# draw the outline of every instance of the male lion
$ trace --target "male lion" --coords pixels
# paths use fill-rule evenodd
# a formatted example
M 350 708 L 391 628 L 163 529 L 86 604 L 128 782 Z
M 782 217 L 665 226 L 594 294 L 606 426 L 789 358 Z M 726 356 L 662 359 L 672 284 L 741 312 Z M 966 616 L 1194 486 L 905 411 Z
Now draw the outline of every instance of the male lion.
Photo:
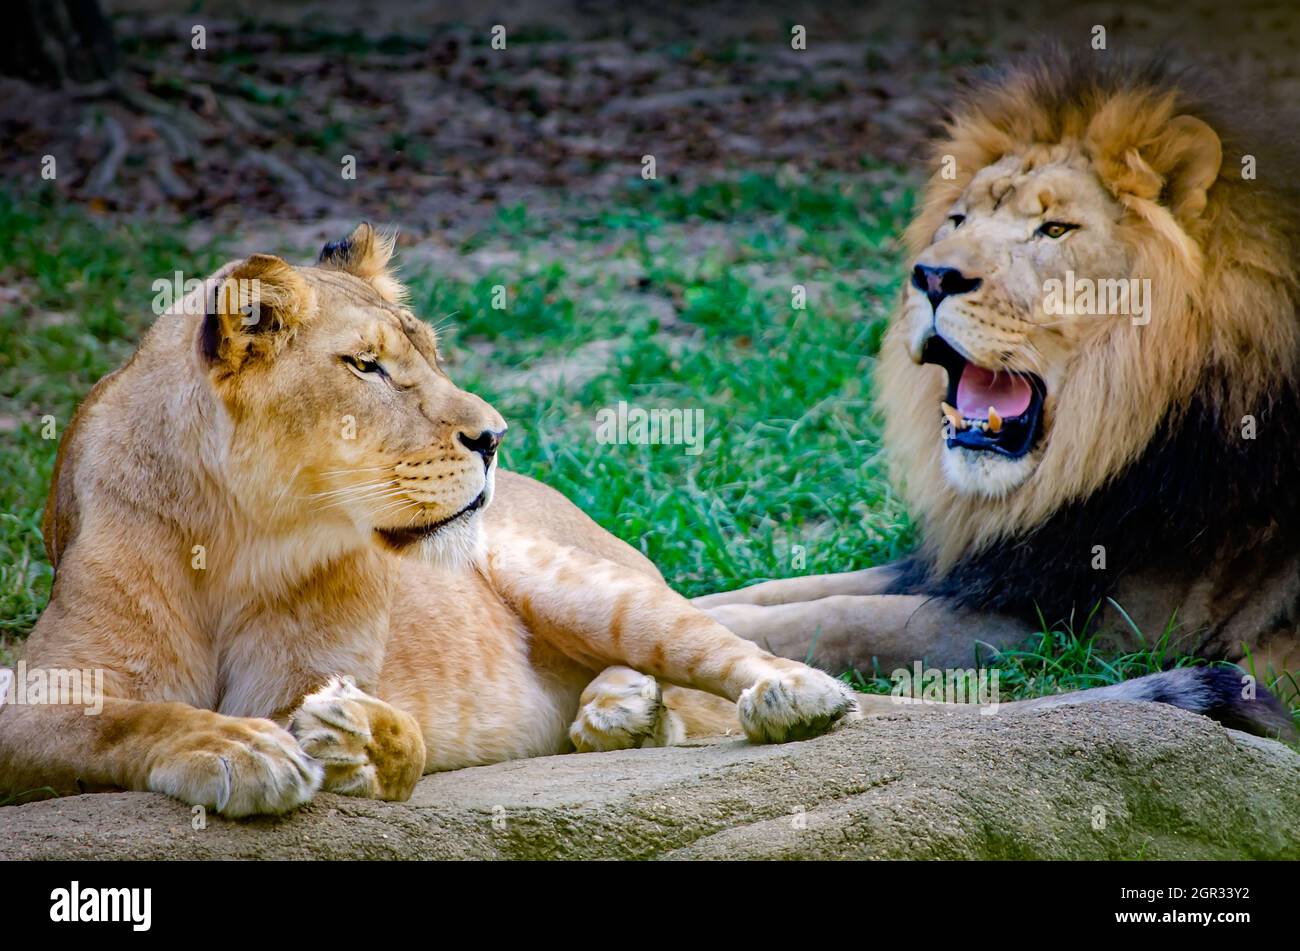
M 830 670 L 908 667 L 918 658 L 940 667 L 970 665 L 976 643 L 1002 649 L 1022 642 L 1039 616 L 1082 622 L 1096 604 L 1110 598 L 1153 640 L 1173 620 L 1173 647 L 1181 652 L 1250 663 L 1260 675 L 1300 668 L 1300 452 L 1300 221 L 1296 168 L 1271 154 L 1268 141 L 1237 139 L 1225 117 L 1160 66 L 1109 66 L 1097 53 L 1083 60 L 1047 59 L 975 91 L 958 106 L 934 149 L 936 168 L 907 237 L 912 274 L 882 345 L 877 383 L 888 453 L 924 539 L 916 555 L 899 563 L 845 574 L 781 580 L 695 600 L 729 628 L 786 656 L 813 657 Z M 1243 703 L 1241 679 L 1208 672 L 1134 681 L 1111 695 L 1149 698 L 1199 691 L 1198 706 L 1270 731 L 1290 731 L 1277 706 Z M 1106 627 L 1123 627 L 1111 610 Z
M 736 723 L 754 741 L 780 741 L 819 734 L 857 711 L 849 689 L 822 672 L 770 654 L 726 630 L 671 590 L 651 564 L 548 487 L 496 469 L 496 450 L 507 425 L 489 404 L 456 388 L 440 369 L 436 334 L 402 305 L 402 290 L 386 270 L 392 246 L 364 224 L 344 242 L 327 246 L 317 267 L 299 268 L 264 254 L 225 267 L 153 326 L 128 364 L 96 385 L 63 437 L 44 522 L 45 543 L 56 574 L 51 600 L 27 642 L 28 667 L 103 670 L 106 699 L 98 716 L 71 705 L 0 705 L 0 789 L 109 787 L 159 791 L 231 816 L 289 811 L 319 789 L 387 799 L 407 798 L 421 773 L 520 757 L 676 742 L 689 732 L 721 732 Z M 727 698 L 728 703 L 688 690 L 661 689 L 656 678 Z

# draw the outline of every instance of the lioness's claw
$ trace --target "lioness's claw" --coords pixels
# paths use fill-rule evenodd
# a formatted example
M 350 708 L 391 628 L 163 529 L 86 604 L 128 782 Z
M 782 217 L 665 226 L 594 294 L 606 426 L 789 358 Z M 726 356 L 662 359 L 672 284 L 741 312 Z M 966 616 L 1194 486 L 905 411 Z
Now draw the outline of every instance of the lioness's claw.
M 423 740 L 413 718 L 359 689 L 351 679 L 335 677 L 319 690 L 305 698 L 291 720 L 290 729 L 303 749 L 324 766 L 323 790 L 340 794 L 372 798 L 403 800 L 409 797 L 423 769 L 425 754 Z
M 737 704 L 742 728 L 752 742 L 780 742 L 809 738 L 826 732 L 841 720 L 861 718 L 854 692 L 846 684 L 812 668 L 802 668 L 788 673 L 764 678 L 743 692 Z
M 191 804 L 204 806 L 228 817 L 284 813 L 307 803 L 321 785 L 324 769 L 302 750 L 289 733 L 268 720 L 227 718 L 212 714 L 210 723 L 177 739 L 166 751 L 148 777 L 148 788 L 174 797 Z

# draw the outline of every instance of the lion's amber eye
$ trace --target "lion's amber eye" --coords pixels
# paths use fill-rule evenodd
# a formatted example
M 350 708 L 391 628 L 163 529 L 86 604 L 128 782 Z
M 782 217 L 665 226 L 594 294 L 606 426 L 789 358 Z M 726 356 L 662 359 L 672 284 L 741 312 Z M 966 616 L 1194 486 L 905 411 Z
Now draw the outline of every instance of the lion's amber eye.
M 1080 227 L 1075 224 L 1064 222 L 1053 221 L 1051 222 L 1046 222 L 1037 229 L 1037 233 L 1052 239 L 1057 239 L 1063 236 L 1067 233 Z

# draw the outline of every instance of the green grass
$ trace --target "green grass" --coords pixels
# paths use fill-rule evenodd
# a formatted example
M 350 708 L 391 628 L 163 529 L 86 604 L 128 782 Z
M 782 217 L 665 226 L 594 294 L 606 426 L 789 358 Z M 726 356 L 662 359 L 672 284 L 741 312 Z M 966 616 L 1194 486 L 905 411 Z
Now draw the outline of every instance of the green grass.
M 896 558 L 914 544 L 913 526 L 882 474 L 879 428 L 871 407 L 871 378 L 885 316 L 897 290 L 902 256 L 896 242 L 914 201 L 911 181 L 897 170 L 873 166 L 849 179 L 742 176 L 688 189 L 634 179 L 609 202 L 579 204 L 539 218 L 522 206 L 502 208 L 491 223 L 460 240 L 457 268 L 422 266 L 419 246 L 407 252 L 403 268 L 416 312 L 441 328 L 450 372 L 459 383 L 490 400 L 511 423 L 502 463 L 562 490 L 601 524 L 651 557 L 677 589 L 690 596 L 766 579 L 855 569 Z M 93 381 L 124 360 L 150 319 L 151 282 L 178 269 L 196 277 L 235 253 L 295 248 L 184 246 L 170 224 L 106 222 L 53 201 L 0 197 L 0 284 L 18 289 L 23 299 L 0 306 L 0 416 L 16 422 L 0 451 L 0 649 L 28 631 L 48 597 L 50 577 L 38 526 L 56 443 L 41 437 L 41 417 L 54 416 L 59 433 Z M 1000 658 L 1005 699 L 1095 686 L 1163 668 L 1167 647 L 1119 657 L 1101 650 L 1087 622 L 1077 627 L 1047 625 L 1019 651 Z M 597 412 L 619 404 L 704 412 L 703 452 L 690 456 L 679 446 L 603 445 L 596 440 Z M 860 689 L 886 690 L 889 682 L 871 671 L 854 679 Z M 805 309 L 791 306 L 796 283 L 808 289 Z M 506 288 L 506 309 L 490 306 L 497 285 Z
M 792 547 L 803 548 L 806 572 L 845 570 L 891 558 L 911 544 L 910 526 L 880 472 L 878 431 L 869 407 L 870 372 L 883 323 L 885 287 L 863 287 L 851 277 L 855 258 L 888 270 L 897 260 L 892 238 L 908 212 L 905 192 L 888 204 L 863 187 L 783 188 L 771 179 L 747 178 L 686 193 L 637 182 L 610 208 L 575 215 L 561 226 L 531 223 L 515 208 L 504 211 L 498 232 L 507 246 L 536 247 L 541 236 L 576 247 L 577 254 L 545 260 L 523 281 L 517 273 L 490 272 L 476 281 L 413 279 L 414 299 L 424 313 L 454 314 L 457 378 L 492 401 L 512 423 L 503 459 L 508 468 L 538 476 L 568 494 L 598 521 L 645 552 L 688 595 L 792 573 Z M 670 446 L 601 445 L 595 440 L 596 411 L 619 404 L 704 411 L 707 446 L 697 457 Z M 524 372 L 598 342 L 610 341 L 597 372 L 541 394 L 501 378 L 502 367 Z M 727 220 L 728 240 L 699 246 L 698 221 Z M 510 308 L 500 313 L 485 306 L 495 283 L 508 285 Z M 810 286 L 807 309 L 791 308 L 791 285 Z

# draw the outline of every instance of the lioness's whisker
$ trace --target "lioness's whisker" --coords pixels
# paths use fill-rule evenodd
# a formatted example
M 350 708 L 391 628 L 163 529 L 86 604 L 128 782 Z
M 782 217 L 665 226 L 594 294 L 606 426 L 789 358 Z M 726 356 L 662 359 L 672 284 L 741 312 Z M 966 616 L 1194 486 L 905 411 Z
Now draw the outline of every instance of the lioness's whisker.
M 285 482 L 283 487 L 277 496 L 273 504 L 270 519 L 274 523 L 279 509 L 290 489 L 293 485 L 302 468 L 300 463 Z
M 370 466 L 331 470 L 326 470 L 321 473 L 327 476 L 353 474 L 367 472 L 387 470 L 392 467 L 385 465 L 379 465 L 377 466 Z
M 404 503 L 411 499 L 403 493 L 401 494 L 395 494 L 390 497 L 374 500 L 375 503 L 380 505 L 379 510 L 397 503 Z M 372 505 L 372 511 L 376 511 Z
M 368 481 L 352 484 L 351 485 L 324 490 L 316 493 L 312 493 L 309 497 L 323 496 L 337 494 L 356 490 L 361 488 L 374 487 L 387 484 L 389 480 L 368 480 Z
M 315 499 L 354 494 L 373 489 L 388 487 L 396 485 L 391 479 L 381 481 L 373 481 L 312 494 L 302 498 Z
M 324 506 L 317 509 L 316 511 L 321 512 L 326 512 L 334 508 L 341 508 L 343 507 L 341 503 L 337 503 L 325 506 Z
M 322 498 L 313 500 L 322 503 L 341 503 L 363 501 L 380 497 L 396 490 L 385 488 L 374 488 L 361 492 L 341 494 L 337 496 Z
M 355 503 L 365 503 L 381 501 L 398 496 L 401 490 L 396 488 L 391 488 L 354 496 L 346 496 L 332 500 L 318 507 L 320 511 Z
M 395 517 L 403 513 L 408 508 L 413 506 L 418 510 L 412 514 L 412 521 L 419 510 L 423 507 L 423 503 L 413 500 L 408 500 L 391 503 L 370 514 L 373 521 L 383 517 L 391 516 Z

